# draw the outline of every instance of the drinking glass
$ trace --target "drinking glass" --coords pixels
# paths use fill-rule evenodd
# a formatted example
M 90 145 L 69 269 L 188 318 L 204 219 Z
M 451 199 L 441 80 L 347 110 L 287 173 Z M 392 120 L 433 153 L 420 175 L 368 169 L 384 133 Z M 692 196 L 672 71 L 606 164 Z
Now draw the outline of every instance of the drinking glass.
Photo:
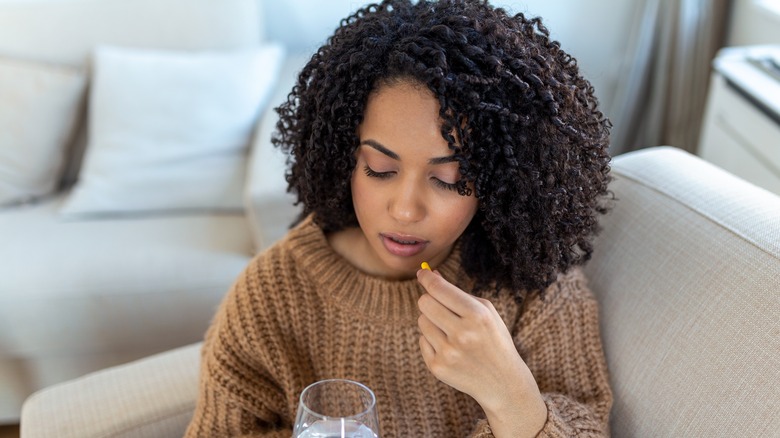
M 293 431 L 293 437 L 298 438 L 378 438 L 378 420 L 376 410 L 376 399 L 374 393 L 366 386 L 358 382 L 342 379 L 330 379 L 316 382 L 305 388 L 300 396 L 296 419 Z

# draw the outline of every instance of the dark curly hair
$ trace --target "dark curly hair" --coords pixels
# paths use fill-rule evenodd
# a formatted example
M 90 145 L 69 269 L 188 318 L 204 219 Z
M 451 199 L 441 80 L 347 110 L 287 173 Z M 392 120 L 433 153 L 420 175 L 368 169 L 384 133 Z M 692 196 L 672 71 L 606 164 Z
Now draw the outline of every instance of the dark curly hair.
M 611 124 L 599 110 L 593 87 L 579 72 L 576 61 L 551 39 L 540 18 L 526 18 L 523 14 L 509 15 L 504 9 L 491 7 L 487 1 L 465 0 L 420 1 L 388 0 L 364 7 L 342 21 L 336 31 L 303 68 L 286 102 L 276 109 L 280 117 L 272 143 L 289 153 L 287 182 L 304 207 L 302 217 L 315 213 L 314 220 L 327 232 L 358 225 L 352 204 L 350 181 L 356 164 L 357 132 L 369 94 L 380 86 L 398 81 L 411 81 L 427 86 L 440 103 L 441 131 L 460 164 L 461 179 L 457 185 L 462 196 L 470 193 L 467 183 L 472 182 L 479 210 L 461 238 L 463 268 L 480 286 L 507 287 L 523 293 L 545 288 L 555 280 L 557 274 L 590 259 L 599 214 L 606 213 L 609 176 L 608 136 Z

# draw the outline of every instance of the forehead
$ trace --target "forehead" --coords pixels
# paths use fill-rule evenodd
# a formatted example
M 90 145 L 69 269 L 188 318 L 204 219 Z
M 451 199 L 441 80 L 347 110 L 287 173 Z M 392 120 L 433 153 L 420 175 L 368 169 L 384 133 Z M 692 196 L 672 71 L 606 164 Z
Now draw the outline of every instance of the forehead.
M 439 123 L 439 105 L 438 101 L 431 91 L 425 86 L 415 82 L 403 80 L 381 84 L 370 93 L 367 100 L 365 111 L 365 116 L 372 115 L 377 112 L 385 113 L 385 117 L 389 115 L 406 116 L 410 118 L 414 116 L 425 116 L 424 121 Z
M 439 115 L 440 105 L 433 93 L 424 86 L 410 82 L 392 82 L 378 87 L 369 95 L 358 133 L 362 140 L 368 137 L 379 137 L 374 139 L 390 147 L 395 143 L 415 142 L 428 144 L 433 143 L 439 144 L 443 142 L 446 148 L 446 142 L 441 134 L 442 121 Z

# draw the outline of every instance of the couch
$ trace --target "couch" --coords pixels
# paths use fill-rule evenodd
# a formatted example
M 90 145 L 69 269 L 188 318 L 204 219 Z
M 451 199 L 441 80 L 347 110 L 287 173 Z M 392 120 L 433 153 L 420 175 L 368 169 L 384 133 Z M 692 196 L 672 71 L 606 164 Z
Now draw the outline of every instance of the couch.
M 780 198 L 687 153 L 671 147 L 656 147 L 618 156 L 613 161 L 614 210 L 604 217 L 595 252 L 586 269 L 590 284 L 600 303 L 601 330 L 615 397 L 610 429 L 615 437 L 696 437 L 777 436 L 780 425 L 778 383 L 780 379 Z M 47 388 L 26 399 L 21 424 L 22 438 L 69 437 L 181 437 L 192 414 L 197 396 L 200 343 L 193 344 Z
M 0 424 L 18 422 L 23 400 L 35 390 L 88 373 L 200 340 L 224 292 L 253 255 L 282 235 L 297 213 L 283 177 L 284 159 L 269 143 L 276 116 L 269 108 L 282 102 L 306 56 L 268 38 L 262 0 L 74 0 L 43 1 L 7 0 L 0 2 L 0 284 Z

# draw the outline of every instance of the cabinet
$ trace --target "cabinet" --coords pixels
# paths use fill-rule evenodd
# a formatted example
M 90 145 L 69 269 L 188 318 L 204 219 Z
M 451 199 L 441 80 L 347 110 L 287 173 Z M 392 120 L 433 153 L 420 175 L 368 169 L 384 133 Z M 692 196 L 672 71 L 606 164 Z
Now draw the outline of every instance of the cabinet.
M 780 195 L 780 46 L 754 46 L 722 49 L 714 62 L 698 153 L 704 159 L 748 181 Z

